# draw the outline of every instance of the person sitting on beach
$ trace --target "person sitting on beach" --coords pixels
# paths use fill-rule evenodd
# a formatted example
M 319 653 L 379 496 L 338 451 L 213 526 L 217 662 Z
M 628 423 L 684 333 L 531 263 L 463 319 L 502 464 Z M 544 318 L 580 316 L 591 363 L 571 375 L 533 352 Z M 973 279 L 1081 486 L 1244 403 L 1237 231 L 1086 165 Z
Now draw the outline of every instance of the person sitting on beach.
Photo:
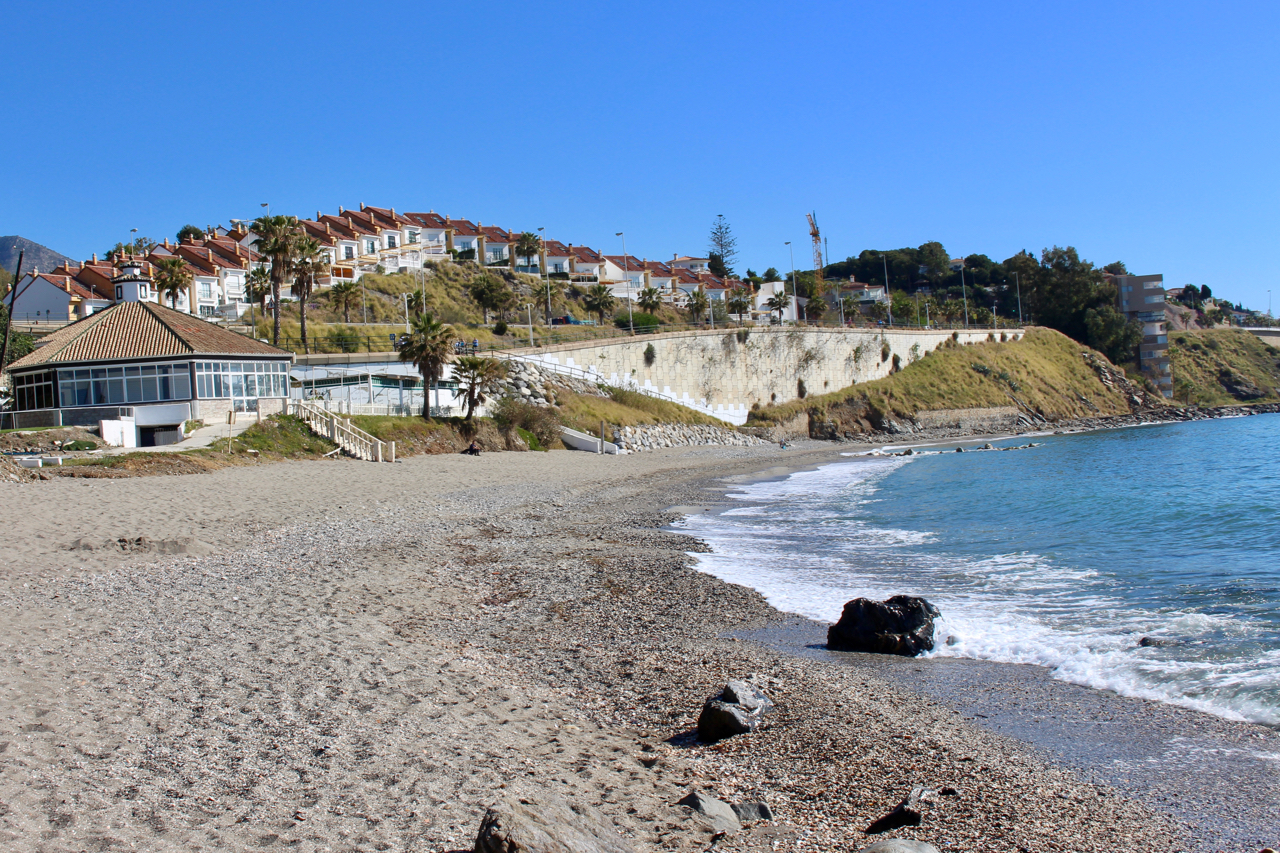
M 477 441 L 473 440 L 467 448 L 463 452 L 464 455 L 479 456 L 481 452 L 481 449 Z

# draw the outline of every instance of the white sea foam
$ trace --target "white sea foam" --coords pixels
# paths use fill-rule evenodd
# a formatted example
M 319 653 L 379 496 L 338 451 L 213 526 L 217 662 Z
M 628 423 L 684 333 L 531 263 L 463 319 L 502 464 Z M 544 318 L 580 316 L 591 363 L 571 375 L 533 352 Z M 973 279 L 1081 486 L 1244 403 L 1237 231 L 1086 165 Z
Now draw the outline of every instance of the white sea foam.
M 943 611 L 937 635 L 944 639 L 930 657 L 960 657 L 1044 666 L 1063 681 L 1174 704 L 1230 718 L 1280 724 L 1280 707 L 1273 701 L 1280 650 L 1238 659 L 1203 655 L 1197 637 L 1252 637 L 1263 629 L 1259 624 L 1236 617 L 1181 610 L 1156 611 L 1135 606 L 1113 592 L 1111 580 L 1095 570 L 1064 565 L 1036 554 L 1012 553 L 967 560 L 932 555 L 927 546 L 938 538 L 932 533 L 869 524 L 858 511 L 871 503 L 881 482 L 913 457 L 867 458 L 794 474 L 784 480 L 748 484 L 731 496 L 749 504 L 721 514 L 688 518 L 681 525 L 707 542 L 713 551 L 695 555 L 701 570 L 725 580 L 755 588 L 777 609 L 828 622 L 837 621 L 845 601 L 858 597 L 880 599 L 899 593 L 925 595 Z M 1143 635 L 1177 637 L 1181 646 L 1138 647 Z

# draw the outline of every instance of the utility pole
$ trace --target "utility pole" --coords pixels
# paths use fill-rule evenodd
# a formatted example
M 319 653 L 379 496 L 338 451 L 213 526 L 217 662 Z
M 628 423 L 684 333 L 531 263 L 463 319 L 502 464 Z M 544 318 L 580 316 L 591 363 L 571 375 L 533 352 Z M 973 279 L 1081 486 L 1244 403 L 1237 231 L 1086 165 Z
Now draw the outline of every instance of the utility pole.
M 549 328 L 551 325 L 551 297 L 549 281 L 549 274 L 546 269 L 546 250 L 545 239 L 540 236 L 544 234 L 544 228 L 540 226 L 537 230 L 539 233 L 542 252 L 539 261 L 539 265 L 545 282 L 547 303 L 546 322 Z
M 615 236 L 621 237 L 624 252 L 623 256 L 624 264 L 624 277 L 627 281 L 628 303 L 628 313 L 630 333 L 634 337 L 634 329 L 631 294 L 631 282 L 629 275 L 628 260 L 624 232 L 616 232 Z
M 1019 326 L 1023 326 L 1023 319 L 1020 292 L 1020 281 L 1018 272 L 1015 270 L 1015 280 L 1017 291 L 1018 306 Z

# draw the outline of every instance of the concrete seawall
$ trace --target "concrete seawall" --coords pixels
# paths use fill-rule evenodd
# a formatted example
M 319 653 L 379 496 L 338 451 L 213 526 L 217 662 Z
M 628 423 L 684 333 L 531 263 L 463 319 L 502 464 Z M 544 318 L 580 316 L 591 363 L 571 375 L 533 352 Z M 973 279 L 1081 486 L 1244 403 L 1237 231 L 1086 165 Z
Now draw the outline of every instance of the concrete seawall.
M 518 350 L 512 353 L 550 366 L 585 371 L 612 385 L 638 387 L 700 409 L 735 424 L 744 423 L 752 404 L 783 403 L 810 395 L 818 395 L 887 376 L 896 366 L 903 367 L 952 338 L 961 344 L 976 343 L 1006 335 L 1010 340 L 1022 337 L 1023 329 L 951 331 L 943 330 L 788 328 L 763 328 L 689 331 L 592 341 Z

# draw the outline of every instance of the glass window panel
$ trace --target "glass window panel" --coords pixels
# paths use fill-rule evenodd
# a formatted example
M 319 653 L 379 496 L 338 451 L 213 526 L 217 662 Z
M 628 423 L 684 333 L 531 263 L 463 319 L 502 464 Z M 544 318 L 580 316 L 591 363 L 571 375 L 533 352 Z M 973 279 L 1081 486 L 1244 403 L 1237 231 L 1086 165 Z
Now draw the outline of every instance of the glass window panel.
M 125 373 L 126 377 L 135 377 L 140 375 L 140 369 L 136 365 L 131 367 L 125 367 Z
M 106 374 L 106 370 L 101 368 L 96 369 L 92 369 L 91 374 L 92 378 L 97 379 L 105 378 Z
M 108 402 L 111 404 L 122 404 L 127 402 L 125 395 L 124 382 L 122 378 L 108 379 Z
M 158 400 L 158 389 L 157 378 L 154 376 L 142 376 L 142 389 L 144 402 L 153 402 Z
M 170 379 L 168 375 L 157 376 L 158 392 L 158 398 L 161 400 L 173 400 Z
M 179 400 L 185 400 L 191 398 L 189 375 L 179 372 L 172 377 L 172 399 Z
M 118 367 L 116 368 L 108 368 L 107 373 L 108 377 L 114 378 L 123 376 L 123 369 Z
M 249 373 L 244 376 L 244 394 L 248 397 L 257 397 L 256 373 Z
M 236 373 L 231 374 L 231 397 L 244 397 L 244 386 L 242 374 Z
M 127 402 L 143 402 L 142 381 L 140 377 L 133 376 L 126 378 L 126 394 Z
M 92 384 L 93 390 L 93 405 L 106 405 L 109 401 L 109 397 L 106 379 L 95 379 Z M 96 373 L 101 371 L 93 371 Z
M 75 405 L 75 389 L 74 382 L 64 382 L 60 384 L 61 407 L 70 407 Z
M 152 376 L 156 375 L 156 367 L 152 365 L 145 365 L 141 367 L 141 375 L 146 376 Z
M 86 379 L 90 378 L 90 371 L 87 369 L 77 369 L 75 372 L 75 376 L 78 380 L 82 379 Z

